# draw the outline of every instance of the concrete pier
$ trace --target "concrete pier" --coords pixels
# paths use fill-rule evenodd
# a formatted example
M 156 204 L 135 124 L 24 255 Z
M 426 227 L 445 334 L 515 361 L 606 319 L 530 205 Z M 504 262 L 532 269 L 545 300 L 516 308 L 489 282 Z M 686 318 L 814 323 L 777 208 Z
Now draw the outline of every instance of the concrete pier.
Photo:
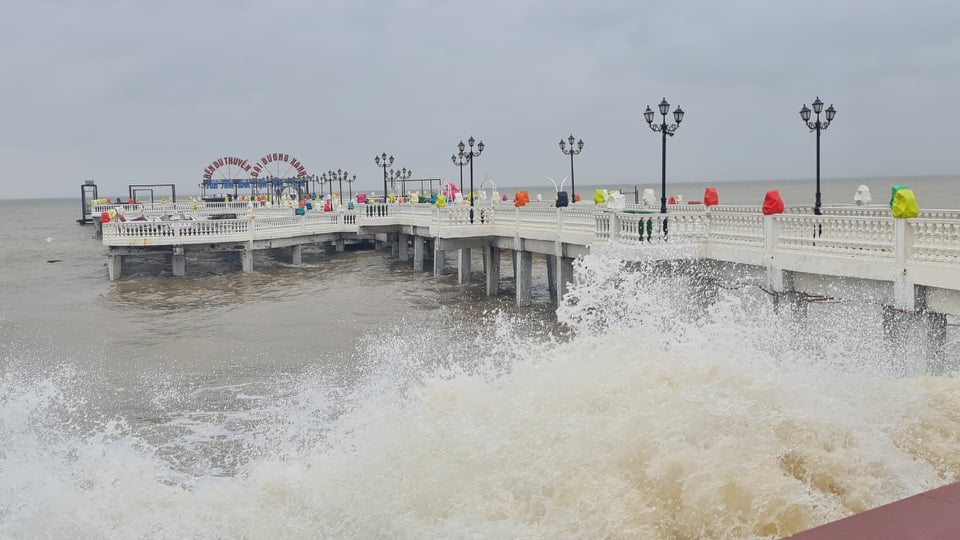
M 463 248 L 458 251 L 458 284 L 468 284 L 471 279 L 471 248 Z
M 500 249 L 492 246 L 484 247 L 484 264 L 485 270 L 486 296 L 496 295 L 499 289 L 500 273 L 500 262 L 501 256 Z
M 525 251 L 515 252 L 516 300 L 518 306 L 526 306 L 532 304 L 532 269 L 533 253 Z
M 186 272 L 186 259 L 183 246 L 174 246 L 172 256 L 172 275 L 179 277 L 184 276 Z

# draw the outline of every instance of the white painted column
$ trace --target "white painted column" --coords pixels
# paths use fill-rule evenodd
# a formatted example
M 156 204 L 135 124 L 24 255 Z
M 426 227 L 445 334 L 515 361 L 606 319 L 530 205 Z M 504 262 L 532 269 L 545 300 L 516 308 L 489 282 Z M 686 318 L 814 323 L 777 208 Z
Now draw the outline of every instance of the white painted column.
M 906 219 L 895 219 L 895 254 L 896 272 L 894 276 L 894 308 L 913 312 L 917 307 L 917 297 L 915 287 L 906 265 L 911 253 L 914 240 L 913 229 L 908 224 Z
M 466 284 L 470 282 L 471 274 L 471 248 L 462 248 L 458 250 L 458 284 Z
M 775 258 L 775 251 L 778 241 L 780 230 L 780 226 L 774 215 L 765 215 L 763 219 L 764 245 L 764 258 L 766 262 L 766 285 L 768 289 L 774 292 L 786 292 L 793 290 L 792 277 L 789 272 L 782 270 L 778 265 Z
M 302 245 L 295 245 L 291 247 L 291 254 L 292 264 L 298 266 L 302 264 Z

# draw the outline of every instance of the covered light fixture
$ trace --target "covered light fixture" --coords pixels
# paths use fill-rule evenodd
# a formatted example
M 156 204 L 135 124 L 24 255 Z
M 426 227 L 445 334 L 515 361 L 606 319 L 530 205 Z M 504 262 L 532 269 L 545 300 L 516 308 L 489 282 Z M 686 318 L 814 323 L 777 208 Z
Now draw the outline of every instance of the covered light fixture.
M 802 118 L 803 121 L 806 122 L 810 120 L 811 116 L 811 110 L 804 104 L 803 108 L 800 110 L 800 114 Z
M 463 141 L 461 140 L 458 145 L 459 152 L 462 153 L 463 153 L 465 149 L 465 145 Z
M 661 115 L 665 116 L 668 114 L 670 105 L 666 100 L 665 98 L 664 98 L 659 105 L 659 110 L 661 114 Z
M 674 112 L 674 115 L 676 123 L 679 124 L 681 123 L 684 115 L 684 111 L 679 107 L 678 105 Z
M 822 112 L 824 103 L 817 97 L 815 101 L 814 101 L 812 105 L 813 109 L 813 112 L 818 115 Z
M 560 147 L 562 151 L 565 150 L 566 146 L 566 142 L 562 139 L 560 139 L 559 144 Z
M 834 108 L 832 104 L 831 104 L 829 108 L 826 110 L 826 118 L 828 122 L 833 121 L 834 118 L 836 114 L 836 110 Z
M 579 140 L 577 145 L 579 150 L 582 150 L 584 146 L 584 143 L 581 138 L 581 140 Z
M 655 113 L 651 110 L 649 106 L 648 106 L 643 114 L 645 121 L 649 124 L 651 124 L 654 118 Z

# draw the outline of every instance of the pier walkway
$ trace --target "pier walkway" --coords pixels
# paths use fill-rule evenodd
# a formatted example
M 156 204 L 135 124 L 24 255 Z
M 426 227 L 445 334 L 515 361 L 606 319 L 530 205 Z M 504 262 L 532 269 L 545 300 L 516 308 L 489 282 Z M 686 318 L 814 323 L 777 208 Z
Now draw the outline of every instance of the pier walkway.
M 893 219 L 886 207 L 825 207 L 819 217 L 806 207 L 788 208 L 784 214 L 765 216 L 754 206 L 675 206 L 665 215 L 630 205 L 620 211 L 585 203 L 562 208 L 544 205 L 514 206 L 451 206 L 440 208 L 427 204 L 360 204 L 355 210 L 327 212 L 311 211 L 296 217 L 288 207 L 256 207 L 252 218 L 246 217 L 247 203 L 209 203 L 201 206 L 179 203 L 144 207 L 127 205 L 126 216 L 141 213 L 152 220 L 103 223 L 102 240 L 108 251 L 110 279 L 120 278 L 123 257 L 163 254 L 171 256 L 174 275 L 184 275 L 187 251 L 218 251 L 239 253 L 243 271 L 253 271 L 253 251 L 289 247 L 293 264 L 300 264 L 302 245 L 321 244 L 343 250 L 346 242 L 375 241 L 392 246 L 393 254 L 422 270 L 425 260 L 432 259 L 435 274 L 445 274 L 451 264 L 457 268 L 462 283 L 470 280 L 470 253 L 474 248 L 483 252 L 488 295 L 497 292 L 500 250 L 512 250 L 518 303 L 529 302 L 529 273 L 533 255 L 546 255 L 551 288 L 561 297 L 572 277 L 572 260 L 594 251 L 608 251 L 625 260 L 704 259 L 765 269 L 765 286 L 775 292 L 800 291 L 817 296 L 836 289 L 838 282 L 902 311 L 922 310 L 960 316 L 960 210 L 929 210 L 912 219 Z M 237 219 L 204 219 L 225 212 L 235 212 Z M 184 219 L 160 221 L 155 216 L 172 214 Z M 116 205 L 94 208 L 95 215 Z

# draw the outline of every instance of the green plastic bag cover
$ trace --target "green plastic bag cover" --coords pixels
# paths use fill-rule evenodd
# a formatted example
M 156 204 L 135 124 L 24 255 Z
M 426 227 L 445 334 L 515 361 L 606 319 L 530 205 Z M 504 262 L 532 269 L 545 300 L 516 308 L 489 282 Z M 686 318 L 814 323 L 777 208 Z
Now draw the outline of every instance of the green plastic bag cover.
M 444 208 L 446 205 L 446 197 L 442 194 L 438 194 L 436 198 L 436 206 L 439 208 Z
M 894 218 L 913 218 L 919 216 L 919 207 L 914 193 L 910 190 L 905 188 L 895 191 L 892 207 L 892 213 Z
M 607 201 L 604 195 L 604 190 L 600 189 L 595 189 L 594 194 L 594 204 L 603 204 Z
M 899 190 L 906 189 L 906 185 L 896 185 L 891 188 L 891 196 L 889 204 L 889 205 L 892 210 L 894 203 L 894 201 L 896 194 Z

